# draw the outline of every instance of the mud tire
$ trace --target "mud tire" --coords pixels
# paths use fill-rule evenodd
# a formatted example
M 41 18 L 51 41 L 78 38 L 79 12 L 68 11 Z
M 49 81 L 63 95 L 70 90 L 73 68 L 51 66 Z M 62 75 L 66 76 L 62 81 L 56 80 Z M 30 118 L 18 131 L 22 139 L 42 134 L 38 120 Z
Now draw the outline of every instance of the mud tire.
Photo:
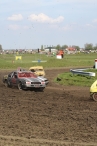
M 97 92 L 96 92 L 92 95 L 93 99 L 93 100 L 97 102 Z
M 20 81 L 18 84 L 18 89 L 21 90 L 22 90 L 22 83 Z
M 44 92 L 42 91 L 46 88 L 39 88 L 39 91 L 42 92 Z

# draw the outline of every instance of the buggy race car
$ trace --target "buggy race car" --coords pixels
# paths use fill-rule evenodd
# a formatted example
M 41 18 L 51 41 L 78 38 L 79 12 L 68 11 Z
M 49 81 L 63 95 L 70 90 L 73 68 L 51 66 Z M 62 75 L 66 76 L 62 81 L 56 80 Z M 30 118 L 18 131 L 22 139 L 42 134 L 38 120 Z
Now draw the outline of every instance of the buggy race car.
M 33 72 L 38 76 L 45 76 L 45 72 L 43 68 L 43 66 L 32 66 L 34 67 L 30 67 L 29 70 Z
M 19 90 L 26 89 L 37 89 L 41 91 L 43 91 L 46 86 L 48 83 L 48 79 L 43 77 L 39 77 L 32 72 L 31 71 L 27 71 L 23 70 L 24 71 L 20 70 L 19 71 L 17 70 L 15 71 L 14 71 L 8 74 L 9 75 L 4 75 L 3 78 L 3 83 L 4 83 L 6 87 L 10 87 L 14 86 L 18 87 Z

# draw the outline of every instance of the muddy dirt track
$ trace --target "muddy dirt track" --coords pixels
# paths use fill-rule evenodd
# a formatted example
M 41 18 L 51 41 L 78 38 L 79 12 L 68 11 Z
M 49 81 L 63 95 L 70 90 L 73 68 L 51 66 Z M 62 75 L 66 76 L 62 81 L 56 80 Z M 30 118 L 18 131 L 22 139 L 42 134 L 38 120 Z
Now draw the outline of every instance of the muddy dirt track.
M 97 146 L 97 103 L 89 99 L 89 87 L 67 87 L 58 85 L 53 82 L 54 77 L 59 73 L 64 72 L 70 69 L 53 69 L 51 70 L 46 70 L 46 76 L 50 82 L 44 91 L 45 92 L 24 91 L 20 91 L 15 88 L 5 88 L 2 82 L 2 76 L 9 71 L 0 71 L 0 146 Z

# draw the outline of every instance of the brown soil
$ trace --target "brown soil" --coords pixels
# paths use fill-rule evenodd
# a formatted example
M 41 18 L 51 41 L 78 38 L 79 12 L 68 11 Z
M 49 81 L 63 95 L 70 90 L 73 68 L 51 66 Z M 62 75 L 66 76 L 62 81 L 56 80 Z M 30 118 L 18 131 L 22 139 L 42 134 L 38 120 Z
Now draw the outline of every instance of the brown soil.
M 8 71 L 0 71 L 0 127 L 0 146 L 97 146 L 97 102 L 90 100 L 89 89 L 88 87 L 78 87 L 70 86 L 72 87 L 62 86 L 54 83 L 53 80 L 58 74 L 64 72 L 69 71 L 69 69 L 51 69 L 46 71 L 46 76 L 49 80 L 49 85 L 45 88 L 44 92 L 24 91 L 20 91 L 15 88 L 7 88 L 3 85 L 2 80 L 3 75 L 8 73 Z

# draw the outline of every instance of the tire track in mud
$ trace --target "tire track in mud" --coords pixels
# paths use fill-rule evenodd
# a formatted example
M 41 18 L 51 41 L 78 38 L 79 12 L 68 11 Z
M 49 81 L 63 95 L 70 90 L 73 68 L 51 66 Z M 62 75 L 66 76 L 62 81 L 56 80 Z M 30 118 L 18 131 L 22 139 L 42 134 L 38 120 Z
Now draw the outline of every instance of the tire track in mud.
M 61 146 L 71 146 L 69 145 L 74 146 L 97 146 L 97 143 L 93 142 L 88 142 L 90 143 L 84 142 L 80 142 L 66 141 L 55 140 L 47 139 L 39 139 L 33 138 L 29 139 L 22 137 L 8 136 L 6 136 L 0 135 L 0 144 L 3 146 L 41 146 L 39 145 L 46 146 L 58 146 L 56 145 Z

